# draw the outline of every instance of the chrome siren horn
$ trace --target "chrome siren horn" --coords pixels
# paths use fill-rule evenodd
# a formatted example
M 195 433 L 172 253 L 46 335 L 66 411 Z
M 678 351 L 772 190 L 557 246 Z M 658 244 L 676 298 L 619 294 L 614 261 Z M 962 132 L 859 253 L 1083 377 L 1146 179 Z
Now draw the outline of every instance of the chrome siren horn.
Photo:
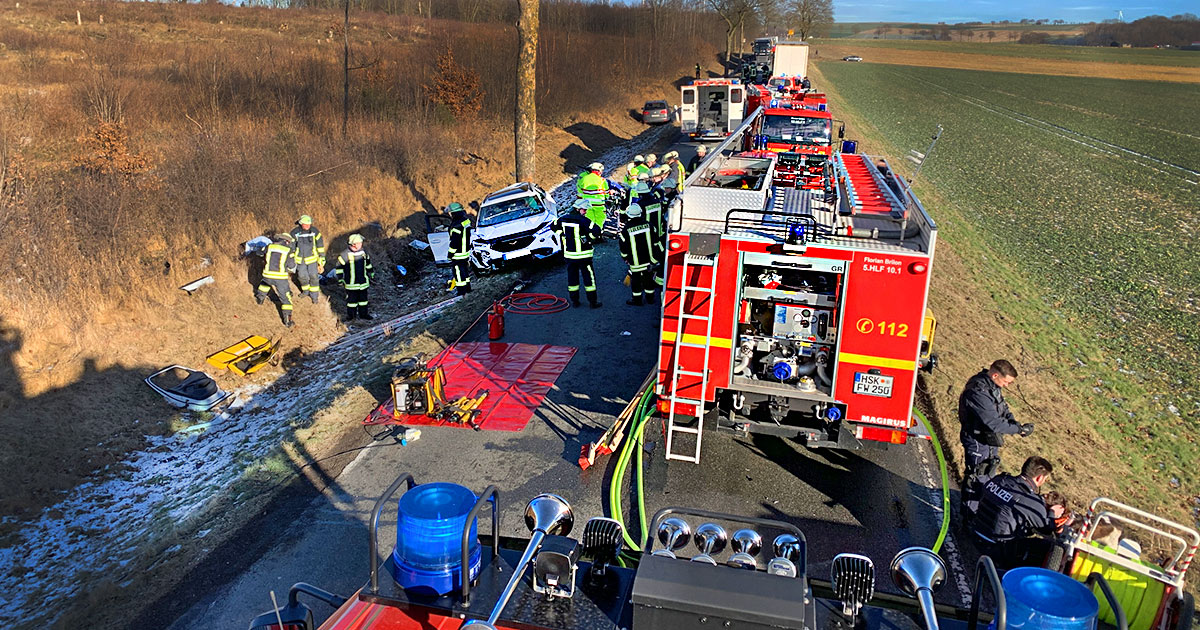
M 891 575 L 896 586 L 910 596 L 916 597 L 920 604 L 927 630 L 938 630 L 939 626 L 934 608 L 933 593 L 944 583 L 947 573 L 944 561 L 931 550 L 919 547 L 910 547 L 899 552 L 891 563 Z
M 796 578 L 799 573 L 798 563 L 803 562 L 804 549 L 803 544 L 795 535 L 788 533 L 779 535 L 775 538 L 772 545 L 775 557 L 767 563 L 767 571 L 772 574 Z
M 654 551 L 652 555 L 673 558 L 677 557 L 674 552 L 686 546 L 691 536 L 691 529 L 687 522 L 677 517 L 672 517 L 664 520 L 660 523 L 657 533 L 660 542 L 665 548 Z
M 757 531 L 750 529 L 739 529 L 732 534 L 730 545 L 733 553 L 727 562 L 728 566 L 756 571 L 758 567 L 756 557 L 762 546 L 762 537 Z
M 722 527 L 714 523 L 704 523 L 698 527 L 694 535 L 695 543 L 701 554 L 692 558 L 692 562 L 701 562 L 715 566 L 718 564 L 711 554 L 720 553 L 725 547 L 728 540 L 727 531 Z
M 531 531 L 530 540 L 522 556 L 515 567 L 513 574 L 492 611 L 487 621 L 474 621 L 462 627 L 462 630 L 495 630 L 495 624 L 521 580 L 533 557 L 547 534 L 556 535 L 567 535 L 571 531 L 574 521 L 573 513 L 568 503 L 563 498 L 549 493 L 536 496 L 528 504 L 525 511 L 525 524 Z

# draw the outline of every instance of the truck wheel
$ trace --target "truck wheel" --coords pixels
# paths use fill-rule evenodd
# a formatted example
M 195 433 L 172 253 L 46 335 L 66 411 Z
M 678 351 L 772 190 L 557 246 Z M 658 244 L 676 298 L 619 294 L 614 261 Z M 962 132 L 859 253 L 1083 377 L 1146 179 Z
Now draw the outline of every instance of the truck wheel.
M 1191 630 L 1195 612 L 1195 603 L 1193 594 L 1189 592 L 1184 592 L 1176 607 L 1175 622 L 1172 627 L 1172 630 Z
M 1060 542 L 1055 542 L 1048 554 L 1044 568 L 1057 573 L 1063 572 L 1066 558 L 1066 549 Z

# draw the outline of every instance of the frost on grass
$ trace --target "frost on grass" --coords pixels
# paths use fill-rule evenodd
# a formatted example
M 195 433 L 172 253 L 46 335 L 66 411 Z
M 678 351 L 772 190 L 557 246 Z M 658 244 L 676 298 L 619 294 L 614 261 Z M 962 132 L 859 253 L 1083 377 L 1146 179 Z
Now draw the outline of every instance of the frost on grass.
M 0 626 L 11 627 L 18 623 L 50 625 L 91 579 L 106 579 L 125 587 L 142 564 L 137 561 L 146 551 L 203 515 L 207 507 L 246 473 L 261 470 L 258 462 L 294 433 L 301 419 L 312 418 L 328 400 L 296 393 L 301 384 L 305 392 L 340 392 L 358 385 L 353 374 L 365 374 L 383 355 L 364 358 L 364 350 L 356 343 L 324 353 L 321 360 L 303 368 L 304 383 L 285 376 L 269 387 L 247 386 L 236 391 L 236 400 L 227 411 L 212 418 L 206 432 L 182 432 L 167 436 L 147 436 L 148 448 L 133 454 L 118 467 L 122 474 L 80 485 L 68 493 L 65 500 L 44 510 L 38 519 L 24 524 L 4 538 L 0 556 L 0 567 L 8 568 L 0 577 L 0 590 L 5 600 L 0 610 Z M 633 156 L 675 129 L 672 125 L 652 129 L 600 156 L 610 172 L 631 161 Z M 550 191 L 558 203 L 570 207 L 575 197 L 574 178 L 568 178 Z M 175 543 L 159 554 L 160 563 L 183 547 Z M 17 527 L 15 519 L 0 516 L 0 524 Z M 203 528 L 194 535 L 201 539 L 212 530 Z

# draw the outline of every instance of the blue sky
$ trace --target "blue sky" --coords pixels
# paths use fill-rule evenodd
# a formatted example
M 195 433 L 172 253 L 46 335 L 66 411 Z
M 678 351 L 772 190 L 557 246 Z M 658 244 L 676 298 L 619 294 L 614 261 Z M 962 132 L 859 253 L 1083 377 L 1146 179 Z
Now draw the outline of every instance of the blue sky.
M 1200 14 L 1200 4 L 1193 0 L 1133 0 L 1126 5 L 1116 0 L 1080 0 L 1064 2 L 1025 0 L 834 0 L 835 20 L 849 22 L 869 21 L 944 22 L 1016 20 L 1023 18 L 1063 19 L 1069 22 L 1088 22 L 1116 18 L 1118 10 L 1122 10 L 1126 21 L 1154 14 L 1170 16 L 1188 12 Z

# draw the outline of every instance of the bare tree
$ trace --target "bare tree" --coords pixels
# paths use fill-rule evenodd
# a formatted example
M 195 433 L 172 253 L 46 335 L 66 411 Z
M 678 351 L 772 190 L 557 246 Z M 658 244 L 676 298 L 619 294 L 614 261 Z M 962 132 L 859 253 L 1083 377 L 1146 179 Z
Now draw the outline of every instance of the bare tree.
M 731 68 L 732 64 L 730 59 L 736 34 L 748 17 L 758 12 L 766 10 L 775 3 L 775 0 L 706 0 L 707 5 L 720 16 L 725 23 L 726 31 L 725 64 L 727 70 Z
M 539 0 L 519 0 L 520 10 L 518 29 L 520 39 L 517 72 L 517 94 L 514 130 L 515 144 L 516 181 L 533 181 L 535 176 L 536 116 L 536 57 L 538 41 L 539 9 Z
M 789 27 L 794 29 L 802 41 L 820 34 L 825 33 L 833 22 L 833 7 L 832 0 L 788 0 L 784 12 L 788 21 Z M 879 28 L 884 29 L 880 34 L 887 34 L 883 26 Z

